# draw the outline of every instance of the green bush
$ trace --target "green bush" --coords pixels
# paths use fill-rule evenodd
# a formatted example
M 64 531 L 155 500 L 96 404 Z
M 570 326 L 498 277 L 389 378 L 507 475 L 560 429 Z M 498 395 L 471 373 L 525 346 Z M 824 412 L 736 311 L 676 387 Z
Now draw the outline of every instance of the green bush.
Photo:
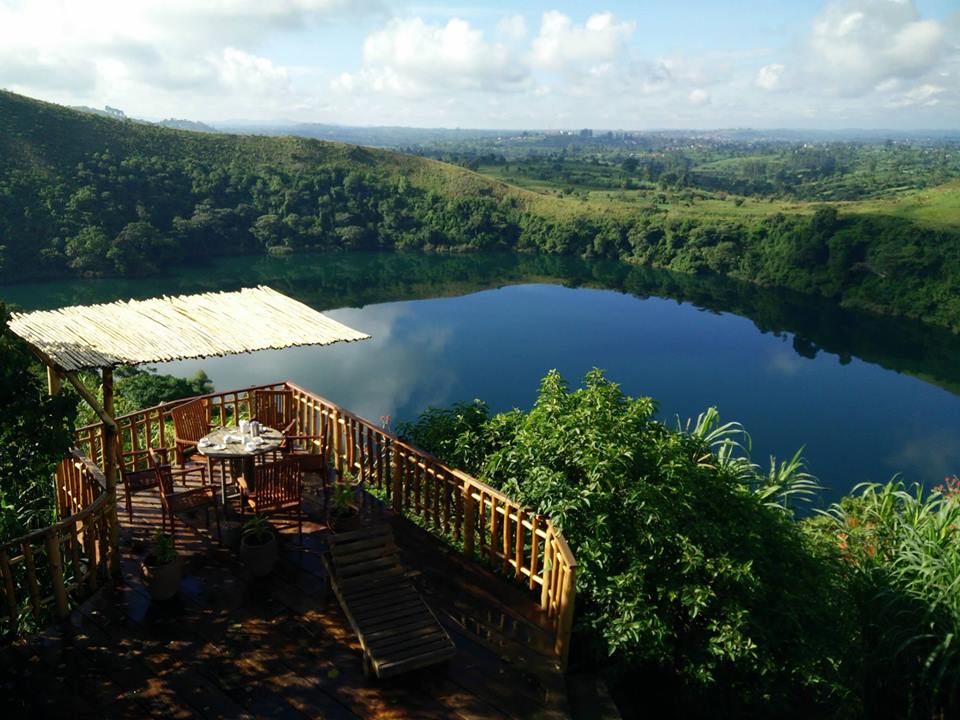
M 487 418 L 483 405 L 459 406 L 450 411 L 428 411 L 417 423 L 400 427 L 410 440 L 469 470 L 560 524 L 578 559 L 575 665 L 605 663 L 619 673 L 619 701 L 652 691 L 666 715 L 711 717 L 760 714 L 783 717 L 809 717 L 828 711 L 839 712 L 855 703 L 844 677 L 849 630 L 846 598 L 835 556 L 804 533 L 782 506 L 791 491 L 809 481 L 799 468 L 787 463 L 762 474 L 735 442 L 736 426 L 721 426 L 712 411 L 688 428 L 670 428 L 654 419 L 655 403 L 649 398 L 628 398 L 598 370 L 590 372 L 583 388 L 571 392 L 556 371 L 545 377 L 531 412 L 514 411 Z

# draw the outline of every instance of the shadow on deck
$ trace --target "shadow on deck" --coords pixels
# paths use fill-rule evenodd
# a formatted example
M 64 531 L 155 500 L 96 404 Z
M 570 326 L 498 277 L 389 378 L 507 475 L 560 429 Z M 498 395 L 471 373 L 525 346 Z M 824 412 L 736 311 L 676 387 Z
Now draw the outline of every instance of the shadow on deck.
M 122 581 L 101 591 L 73 612 L 68 623 L 0 653 L 0 664 L 9 667 L 0 684 L 5 706 L 18 717 L 30 712 L 33 717 L 376 718 L 558 718 L 568 716 L 563 677 L 552 661 L 532 649 L 538 628 L 530 621 L 540 609 L 522 591 L 456 554 L 406 520 L 393 516 L 368 496 L 364 513 L 365 522 L 391 521 L 407 567 L 420 571 L 415 581 L 452 636 L 458 651 L 451 663 L 386 681 L 367 680 L 363 675 L 359 645 L 327 584 L 321 556 L 326 548 L 323 500 L 306 488 L 303 546 L 297 545 L 295 528 L 282 532 L 281 560 L 271 577 L 253 581 L 233 551 L 218 546 L 204 531 L 202 519 L 192 528 L 178 522 L 177 547 L 184 560 L 184 576 L 178 597 L 162 604 L 151 601 L 139 578 L 138 564 L 149 535 L 160 523 L 159 499 L 153 492 L 135 495 L 132 523 L 121 508 Z

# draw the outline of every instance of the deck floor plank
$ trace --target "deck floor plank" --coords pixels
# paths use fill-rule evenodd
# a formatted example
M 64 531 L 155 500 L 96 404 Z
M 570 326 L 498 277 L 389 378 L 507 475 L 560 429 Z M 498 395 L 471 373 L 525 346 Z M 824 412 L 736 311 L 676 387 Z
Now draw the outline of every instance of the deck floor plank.
M 448 564 L 449 550 L 435 540 L 432 549 L 412 525 L 390 518 L 398 539 L 390 551 L 399 551 L 406 566 L 417 571 L 414 583 L 455 641 L 458 653 L 446 666 L 427 668 L 378 682 L 363 676 L 359 643 L 329 588 L 321 556 L 327 549 L 324 514 L 318 500 L 306 497 L 302 545 L 297 545 L 295 528 L 283 527 L 280 561 L 272 576 L 254 581 L 233 551 L 219 547 L 202 522 L 177 524 L 176 548 L 184 559 L 184 576 L 177 598 L 163 603 L 152 602 L 139 576 L 139 562 L 150 536 L 160 523 L 160 504 L 150 491 L 135 495 L 133 521 L 121 512 L 122 578 L 74 610 L 68 622 L 27 640 L 0 649 L 0 662 L 12 671 L 0 680 L 0 688 L 16 716 L 91 718 L 330 718 L 336 720 L 363 718 L 408 718 L 486 720 L 495 718 L 564 717 L 566 702 L 554 689 L 563 681 L 550 663 L 508 636 L 491 645 L 485 635 L 490 619 L 502 611 L 497 598 L 510 598 L 511 606 L 520 601 L 506 582 L 467 572 L 469 582 L 444 583 L 458 567 Z M 420 600 L 416 593 L 395 591 L 387 572 L 378 586 L 361 582 L 352 590 L 356 611 L 371 628 L 370 641 L 385 649 L 391 662 L 415 664 L 421 652 L 438 638 L 412 620 L 398 636 L 397 627 Z M 522 607 L 509 607 L 510 625 L 535 638 L 538 629 L 521 627 L 538 612 L 529 596 Z M 376 543 L 352 552 L 359 567 L 378 567 Z M 365 521 L 377 520 L 385 511 L 371 499 Z M 500 583 L 471 592 L 469 584 Z M 293 517 L 279 518 L 288 527 Z

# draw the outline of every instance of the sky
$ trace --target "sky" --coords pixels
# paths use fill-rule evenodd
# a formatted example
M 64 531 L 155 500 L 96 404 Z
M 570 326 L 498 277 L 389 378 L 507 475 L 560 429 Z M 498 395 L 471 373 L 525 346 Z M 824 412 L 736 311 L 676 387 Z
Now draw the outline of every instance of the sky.
M 957 129 L 960 125 L 960 0 L 685 0 L 478 2 L 433 3 L 373 0 L 0 0 L 0 87 L 60 104 L 118 107 L 131 116 L 157 120 L 172 117 L 210 122 L 317 122 L 339 124 L 513 129 L 812 128 Z

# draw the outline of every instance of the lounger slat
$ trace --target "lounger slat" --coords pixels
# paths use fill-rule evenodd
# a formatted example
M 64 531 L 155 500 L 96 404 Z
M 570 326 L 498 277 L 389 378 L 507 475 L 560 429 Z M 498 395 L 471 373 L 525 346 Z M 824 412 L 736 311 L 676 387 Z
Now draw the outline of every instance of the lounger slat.
M 328 553 L 323 556 L 329 575 L 331 585 L 351 626 L 358 637 L 366 659 L 365 665 L 378 677 L 382 678 L 447 661 L 455 652 L 454 643 L 432 611 L 413 585 L 401 564 L 391 529 L 385 524 L 378 527 L 331 536 Z

